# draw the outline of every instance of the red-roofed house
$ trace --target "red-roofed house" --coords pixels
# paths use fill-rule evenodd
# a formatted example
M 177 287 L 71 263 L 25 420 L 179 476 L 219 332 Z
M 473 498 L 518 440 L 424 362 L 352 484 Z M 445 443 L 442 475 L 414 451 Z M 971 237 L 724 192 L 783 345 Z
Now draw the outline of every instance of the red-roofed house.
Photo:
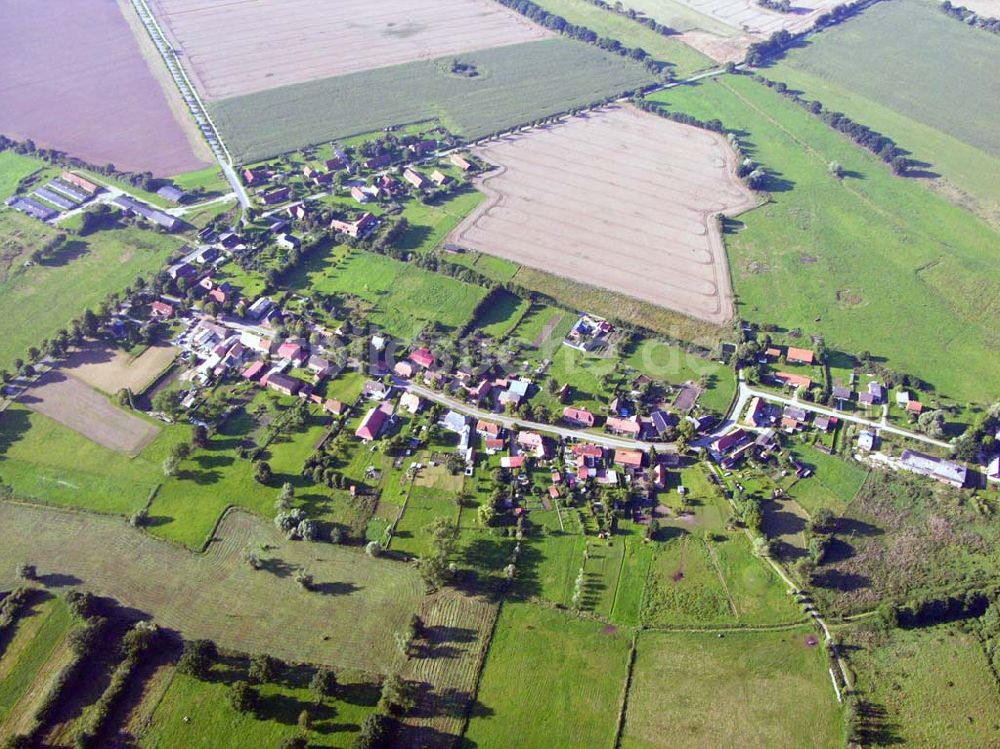
M 517 444 L 532 451 L 536 457 L 544 457 L 545 453 L 544 439 L 539 433 L 533 432 L 523 431 L 518 433 L 517 438 Z
M 605 426 L 608 431 L 613 433 L 625 435 L 638 436 L 640 432 L 640 425 L 636 417 L 625 418 L 615 417 L 608 417 Z
M 328 412 L 335 416 L 338 416 L 346 412 L 347 408 L 341 401 L 333 399 L 327 399 L 323 404 L 323 408 Z
M 164 318 L 164 319 L 173 317 L 174 313 L 174 309 L 172 305 L 159 301 L 154 301 L 151 305 L 151 315 L 154 317 Z
M 807 389 L 811 386 L 812 382 L 811 378 L 805 376 L 782 372 L 777 372 L 773 376 L 784 384 L 794 387 L 803 387 Z
M 413 362 L 426 369 L 432 367 L 435 360 L 429 349 L 425 347 L 414 350 L 409 357 Z
M 257 381 L 264 366 L 263 362 L 257 361 L 249 364 L 243 371 L 241 376 L 248 381 Z
M 594 414 L 584 409 L 580 409 L 572 407 L 564 407 L 563 420 L 570 424 L 586 428 L 593 427 L 595 422 Z
M 814 361 L 814 352 L 807 349 L 792 347 L 788 347 L 786 355 L 786 360 L 791 363 L 798 363 L 811 365 Z
M 286 341 L 279 346 L 277 352 L 278 358 L 296 362 L 301 362 L 305 360 L 305 352 L 301 345 L 290 341 Z
M 918 414 L 922 413 L 923 409 L 923 405 L 919 401 L 913 400 L 909 400 L 906 406 L 907 411 L 913 413 Z
M 488 455 L 492 455 L 504 449 L 506 442 L 503 438 L 486 438 L 483 443 L 484 448 Z
M 500 432 L 500 428 L 498 424 L 481 419 L 477 421 L 476 431 L 480 436 L 489 437 L 497 437 Z
M 520 456 L 505 456 L 501 457 L 501 467 L 506 468 L 515 469 L 522 468 L 524 461 L 524 456 L 518 455 Z
M 557 486 L 551 485 L 548 490 L 549 496 L 553 499 L 558 499 L 560 496 L 560 492 Z
M 629 450 L 617 449 L 614 454 L 614 463 L 630 468 L 641 468 L 643 460 L 643 452 L 639 450 Z
M 382 403 L 371 409 L 355 432 L 357 437 L 367 442 L 376 439 L 383 429 L 391 414 L 391 406 L 386 403 Z
M 738 429 L 717 439 L 715 443 L 715 448 L 719 453 L 724 453 L 733 448 L 738 446 L 744 442 L 750 437 L 749 433 L 742 429 Z

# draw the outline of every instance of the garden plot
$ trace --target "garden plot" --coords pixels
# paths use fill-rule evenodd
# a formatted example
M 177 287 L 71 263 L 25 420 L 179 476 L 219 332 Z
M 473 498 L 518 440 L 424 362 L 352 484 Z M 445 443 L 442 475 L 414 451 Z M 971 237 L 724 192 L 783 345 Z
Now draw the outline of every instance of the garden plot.
M 612 290 L 713 323 L 724 323 L 732 316 L 732 298 L 726 256 L 714 214 L 733 215 L 756 206 L 756 197 L 735 177 L 735 155 L 720 135 L 662 119 L 630 107 L 614 107 L 479 146 L 476 154 L 499 167 L 480 182 L 491 198 L 461 224 L 454 234 L 452 242 L 597 287 Z
M 220 3 L 215 0 L 153 0 L 152 9 L 175 46 L 183 50 L 185 65 L 200 91 L 209 99 L 214 100 L 332 76 L 546 38 L 552 34 L 531 23 L 518 14 L 488 0 L 386 0 L 376 4 L 363 0 L 341 0 L 335 4 L 324 0 L 256 0 L 252 2 Z
M 156 425 L 122 410 L 113 405 L 108 399 L 85 383 L 58 370 L 53 370 L 41 376 L 36 384 L 21 397 L 20 401 L 29 408 L 45 415 L 81 434 L 101 446 L 130 455 L 136 455 L 155 438 L 160 430 Z

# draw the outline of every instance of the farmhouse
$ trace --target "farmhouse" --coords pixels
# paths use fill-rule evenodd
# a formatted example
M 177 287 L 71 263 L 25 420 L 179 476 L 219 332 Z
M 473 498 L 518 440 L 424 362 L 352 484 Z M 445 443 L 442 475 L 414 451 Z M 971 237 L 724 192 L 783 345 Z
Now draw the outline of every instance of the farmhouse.
M 415 350 L 410 354 L 409 358 L 415 363 L 421 367 L 427 369 L 433 366 L 435 359 L 429 349 L 423 347 Z
M 443 173 L 438 170 L 434 170 L 431 175 L 430 178 L 433 183 L 438 186 L 442 186 L 447 184 L 451 181 L 451 177 Z
M 368 400 L 383 399 L 388 395 L 390 388 L 380 381 L 374 380 L 368 380 L 363 387 L 362 396 Z
M 390 403 L 383 402 L 369 411 L 355 432 L 356 436 L 366 442 L 374 440 L 380 435 L 389 419 L 392 414 L 392 407 Z
M 409 414 L 414 414 L 418 413 L 422 405 L 421 399 L 415 393 L 407 392 L 400 397 L 399 404 L 400 408 L 406 410 Z
M 500 433 L 500 428 L 498 424 L 480 419 L 477 421 L 476 430 L 477 434 L 483 437 L 492 438 L 498 437 Z
M 572 407 L 565 407 L 563 413 L 563 420 L 572 425 L 587 428 L 593 427 L 595 422 L 595 415 L 584 409 L 580 409 Z
M 810 377 L 790 373 L 778 372 L 773 376 L 783 384 L 796 388 L 801 387 L 807 389 L 811 388 L 812 382 Z
M 291 195 L 291 189 L 287 186 L 280 186 L 260 194 L 261 199 L 265 205 L 274 205 L 285 201 L 289 199 Z
M 617 449 L 614 454 L 614 463 L 629 468 L 641 468 L 643 461 L 643 452 L 639 450 L 633 450 Z
M 366 212 L 359 218 L 353 222 L 346 221 L 338 219 L 332 219 L 330 223 L 330 228 L 354 238 L 360 238 L 366 236 L 374 227 L 377 223 L 377 219 L 373 214 Z
M 352 186 L 350 189 L 350 196 L 359 203 L 363 204 L 368 202 L 370 198 L 369 195 L 358 186 Z
M 792 347 L 788 347 L 786 355 L 786 360 L 790 363 L 797 363 L 809 365 L 812 365 L 814 361 L 814 352 L 807 349 Z
M 627 418 L 615 417 L 608 417 L 605 424 L 606 429 L 614 434 L 627 435 L 637 437 L 640 432 L 640 425 L 638 420 L 635 416 Z
M 522 467 L 525 459 L 523 455 L 519 455 L 517 456 L 502 456 L 500 460 L 501 468 L 518 469 Z
M 904 469 L 933 478 L 938 481 L 960 488 L 965 485 L 967 478 L 967 468 L 963 465 L 956 462 L 946 460 L 915 451 L 906 449 L 900 458 L 900 464 Z
M 241 377 L 246 380 L 254 382 L 258 380 L 264 367 L 264 363 L 259 361 L 249 363 L 242 372 Z
M 472 165 L 468 160 L 458 153 L 453 153 L 449 155 L 449 162 L 463 171 L 468 171 L 472 169 Z
M 438 422 L 441 426 L 449 431 L 456 433 L 461 433 L 467 424 L 467 418 L 463 415 L 454 411 L 450 411 Z
M 866 430 L 859 433 L 857 441 L 858 448 L 865 451 L 870 451 L 874 449 L 876 444 L 876 435 L 872 432 Z
M 408 168 L 404 171 L 403 176 L 404 180 L 406 181 L 414 187 L 418 189 L 422 189 L 428 185 L 427 179 L 420 173 L 412 169 Z
M 291 341 L 287 341 L 279 345 L 276 354 L 278 358 L 294 362 L 300 364 L 305 361 L 306 353 L 304 349 L 300 344 Z
M 750 434 L 742 429 L 738 429 L 719 438 L 715 442 L 714 447 L 717 452 L 723 454 L 745 443 L 750 438 Z
M 174 310 L 173 306 L 161 301 L 154 301 L 151 305 L 151 316 L 156 318 L 167 319 L 174 317 Z
M 833 398 L 842 405 L 852 399 L 853 393 L 849 387 L 843 386 L 835 386 L 832 391 Z
M 323 404 L 324 410 L 335 416 L 339 416 L 343 414 L 347 411 L 347 406 L 340 401 L 335 399 L 326 399 Z
M 758 427 L 765 426 L 768 422 L 768 410 L 766 402 L 757 395 L 751 400 L 745 421 L 748 426 Z
M 302 381 L 294 377 L 278 372 L 267 373 L 261 382 L 271 389 L 289 396 L 296 395 L 304 384 Z
M 484 449 L 488 455 L 493 455 L 503 450 L 506 444 L 506 440 L 501 438 L 486 438 L 483 442 Z
M 518 433 L 516 440 L 518 445 L 532 452 L 535 457 L 543 458 L 546 454 L 544 439 L 539 433 L 535 432 L 522 431 Z
M 392 162 L 393 158 L 391 154 L 386 153 L 378 156 L 367 159 L 364 163 L 364 168 L 371 170 L 380 169 L 389 166 Z

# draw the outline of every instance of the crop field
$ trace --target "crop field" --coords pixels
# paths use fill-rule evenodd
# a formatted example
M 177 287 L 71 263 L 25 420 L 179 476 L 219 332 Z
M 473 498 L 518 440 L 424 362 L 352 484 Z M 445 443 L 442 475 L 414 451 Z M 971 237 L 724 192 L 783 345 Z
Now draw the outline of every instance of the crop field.
M 735 155 L 721 136 L 659 118 L 628 107 L 613 107 L 476 148 L 477 155 L 500 167 L 481 181 L 491 198 L 455 231 L 454 242 L 584 283 L 602 287 L 718 324 L 726 322 L 733 314 L 724 249 L 712 215 L 719 213 L 734 215 L 755 206 L 757 198 L 735 177 Z
M 401 744 L 408 746 L 443 746 L 450 736 L 457 738 L 463 728 L 468 705 L 476 686 L 500 604 L 483 598 L 447 592 L 425 600 L 421 615 L 428 630 L 427 641 L 412 649 L 404 669 L 404 677 L 425 685 L 416 709 L 405 719 Z
M 137 275 L 150 276 L 161 269 L 171 253 L 183 244 L 178 238 L 133 227 L 98 232 L 85 238 L 70 238 L 55 258 L 27 268 L 19 260 L 0 284 L 0 319 L 4 320 L 4 335 L 0 350 L 0 367 L 10 368 L 15 358 L 24 356 L 29 346 L 37 346 L 43 338 L 49 337 L 88 307 L 95 308 L 111 291 L 120 291 L 131 284 Z M 20 225 L 10 209 L 0 207 L 0 231 L 9 219 Z M 37 245 L 23 248 L 29 253 Z
M 664 36 L 624 16 L 597 6 L 586 0 L 542 0 L 537 4 L 548 11 L 561 16 L 572 24 L 585 26 L 601 36 L 616 39 L 626 46 L 645 50 L 654 59 L 671 64 L 672 71 L 677 78 L 685 78 L 698 71 L 712 66 L 713 60 L 697 51 L 673 36 Z
M 131 414 L 111 403 L 109 399 L 83 382 L 56 369 L 46 373 L 23 395 L 18 399 L 20 403 L 57 421 L 102 446 L 132 456 L 137 454 L 156 437 L 160 427 L 151 422 Z
M 957 747 L 987 747 L 1000 743 L 1000 727 L 997 723 L 997 686 L 981 644 L 975 635 L 954 626 L 941 625 L 933 627 L 914 629 L 896 629 L 888 634 L 877 634 L 861 631 L 847 635 L 845 639 L 851 649 L 850 664 L 856 675 L 859 690 L 881 715 L 876 722 L 872 745 L 885 746 L 896 744 L 929 749 L 945 745 Z
M 240 4 L 237 9 L 208 0 L 153 0 L 152 7 L 174 46 L 183 50 L 187 71 L 206 99 L 213 100 L 339 75 L 546 38 L 552 34 L 520 15 L 488 0 L 437 0 L 416 4 L 402 0 L 384 2 L 375 7 L 364 0 L 343 0 L 331 8 L 324 0 L 264 0 Z M 267 45 L 273 52 L 261 56 L 261 45 Z
M 385 670 L 396 655 L 391 633 L 402 629 L 423 593 L 415 570 L 336 545 L 286 541 L 270 522 L 239 511 L 227 513 L 205 553 L 199 555 L 136 530 L 120 519 L 2 502 L 1 507 L 0 586 L 13 584 L 16 563 L 30 560 L 37 565 L 42 583 L 70 584 L 119 601 L 153 616 L 160 625 L 178 630 L 184 637 L 216 639 L 220 646 L 244 652 L 267 652 L 286 660 L 354 668 L 371 672 Z M 302 591 L 292 577 L 297 569 L 306 569 L 315 579 L 314 591 Z M 263 569 L 253 570 L 240 557 L 246 548 L 258 550 Z
M 135 393 L 141 392 L 171 364 L 178 350 L 168 345 L 154 345 L 144 350 L 136 357 L 122 350 L 98 342 L 88 342 L 82 348 L 70 355 L 59 370 L 105 393 L 112 394 L 125 387 Z
M 59 149 L 97 164 L 113 163 L 120 168 L 170 175 L 196 169 L 209 162 L 194 151 L 207 152 L 205 145 L 194 146 L 197 131 L 188 138 L 177 91 L 158 81 L 117 3 L 100 0 L 79 0 L 66 4 L 6 3 L 0 10 L 0 28 L 4 28 L 6 41 L 0 54 L 0 95 L 5 101 L 0 113 L 0 130 L 9 136 L 34 140 L 39 145 Z
M 765 73 L 770 79 L 782 81 L 805 96 L 886 134 L 928 166 L 918 170 L 932 178 L 928 183 L 1000 226 L 1000 185 L 993 176 L 1000 171 L 1000 135 L 995 124 L 1000 116 L 1000 86 L 990 71 L 1000 68 L 1000 49 L 989 32 L 964 27 L 939 11 L 934 2 L 880 3 L 852 21 L 811 38 L 805 47 L 791 51 L 783 61 Z
M 540 749 L 560 745 L 606 747 L 614 745 L 617 713 L 622 700 L 630 645 L 629 634 L 613 626 L 578 618 L 558 610 L 526 604 L 506 603 L 503 608 L 487 657 L 475 707 L 465 735 L 464 748 L 518 746 L 527 749 Z
M 566 39 L 551 39 L 462 54 L 461 62 L 477 67 L 477 77 L 457 76 L 450 71 L 451 59 L 422 61 L 318 80 L 222 100 L 208 106 L 234 158 L 243 163 L 259 161 L 306 146 L 380 130 L 385 127 L 437 119 L 453 133 L 472 140 L 605 99 L 653 82 L 643 65 L 601 51 L 591 45 Z
M 691 747 L 752 746 L 792 749 L 806 746 L 829 749 L 843 745 L 840 711 L 831 685 L 822 641 L 810 627 L 777 632 L 677 633 L 645 632 L 639 636 L 621 746 L 625 749 L 656 749 L 677 746 Z
M 1000 275 L 987 248 L 996 246 L 997 234 L 954 204 L 909 179 L 894 177 L 885 165 L 798 106 L 745 76 L 728 76 L 723 79 L 673 89 L 651 97 L 702 119 L 719 117 L 727 128 L 743 131 L 741 141 L 772 174 L 771 201 L 733 223 L 726 239 L 734 287 L 743 317 L 824 336 L 828 347 L 857 354 L 865 350 L 886 358 L 891 369 L 916 374 L 941 393 L 961 401 L 988 401 L 1000 390 L 1000 337 L 994 322 L 1000 310 Z M 839 180 L 830 175 L 829 162 L 840 162 L 847 176 Z
M 344 255 L 314 252 L 291 277 L 285 278 L 285 285 L 302 292 L 307 289 L 323 293 L 355 296 L 369 305 L 367 320 L 395 335 L 407 340 L 416 335 L 427 322 L 435 322 L 452 329 L 459 328 L 471 319 L 476 307 L 486 293 L 484 289 L 383 256 L 355 249 Z

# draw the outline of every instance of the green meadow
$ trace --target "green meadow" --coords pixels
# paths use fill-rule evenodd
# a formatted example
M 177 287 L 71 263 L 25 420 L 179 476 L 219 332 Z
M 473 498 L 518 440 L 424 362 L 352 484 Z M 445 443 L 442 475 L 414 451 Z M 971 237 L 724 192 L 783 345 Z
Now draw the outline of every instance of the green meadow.
M 961 401 L 988 401 L 1000 387 L 1000 333 L 994 323 L 1000 311 L 1000 272 L 990 258 L 999 238 L 988 226 L 914 180 L 894 177 L 885 165 L 793 103 L 744 75 L 710 80 L 656 94 L 652 98 L 673 109 L 705 119 L 718 117 L 728 129 L 739 131 L 744 148 L 770 172 L 771 200 L 735 222 L 727 222 L 726 240 L 740 315 L 747 319 L 824 336 L 828 347 L 859 353 L 866 350 L 886 359 L 889 367 L 918 376 L 940 392 Z M 832 176 L 827 165 L 837 160 L 846 171 L 843 180 Z

